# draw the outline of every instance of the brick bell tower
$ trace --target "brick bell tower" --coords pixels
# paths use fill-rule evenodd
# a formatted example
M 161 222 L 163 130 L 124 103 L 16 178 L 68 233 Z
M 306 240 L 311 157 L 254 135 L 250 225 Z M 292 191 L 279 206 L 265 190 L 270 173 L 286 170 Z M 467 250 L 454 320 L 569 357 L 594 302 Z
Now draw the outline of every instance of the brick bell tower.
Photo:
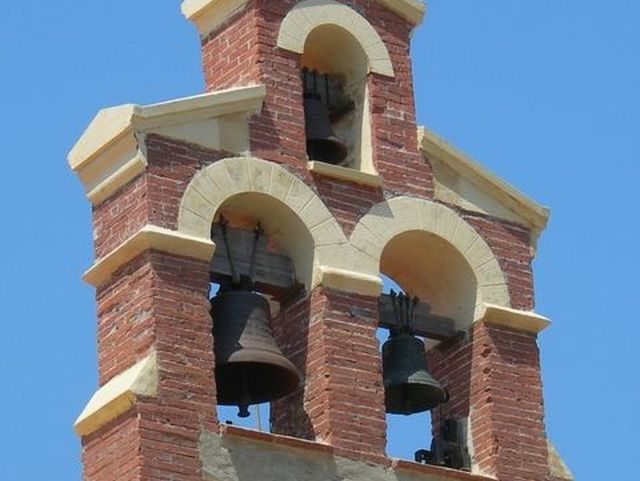
M 546 436 L 537 336 L 550 322 L 535 312 L 531 265 L 537 239 L 546 224 L 549 212 L 416 123 L 409 47 L 411 32 L 422 21 L 424 6 L 419 0 L 184 0 L 181 10 L 200 32 L 206 93 L 152 105 L 124 105 L 101 110 L 69 154 L 70 167 L 77 173 L 92 204 L 96 261 L 83 278 L 97 289 L 99 387 L 74 424 L 81 441 L 85 481 L 190 480 L 246 481 L 253 480 L 456 480 L 547 481 L 571 479 L 571 475 Z M 266 300 L 261 335 L 271 329 L 273 346 L 296 374 L 294 387 L 271 397 L 269 433 L 219 423 L 215 408 L 235 387 L 255 402 L 252 383 L 280 384 L 278 377 L 219 379 L 225 366 L 219 339 L 233 316 L 210 306 L 224 303 L 229 292 Z M 376 331 L 380 326 L 398 334 L 406 320 L 412 339 L 425 339 L 429 373 L 446 394 L 432 411 L 433 426 L 414 425 L 435 440 L 412 460 L 391 460 L 385 452 L 390 390 Z M 382 273 L 420 301 L 382 295 Z M 210 303 L 211 282 L 223 286 Z M 250 349 L 239 340 L 234 348 Z M 416 395 L 405 389 L 406 401 Z

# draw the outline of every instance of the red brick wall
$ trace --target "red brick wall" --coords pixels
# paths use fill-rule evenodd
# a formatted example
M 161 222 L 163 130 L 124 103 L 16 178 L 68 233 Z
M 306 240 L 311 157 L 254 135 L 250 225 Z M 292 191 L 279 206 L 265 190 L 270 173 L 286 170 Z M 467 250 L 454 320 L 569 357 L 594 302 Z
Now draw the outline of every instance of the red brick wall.
M 97 334 L 98 340 L 98 355 L 99 383 L 102 385 L 118 374 L 134 364 L 148 353 L 154 342 L 155 319 L 153 313 L 153 302 L 152 291 L 154 275 L 149 253 L 145 253 L 121 268 L 109 282 L 98 288 L 96 293 L 98 324 Z
M 342 227 L 346 235 L 349 236 L 362 216 L 363 216 L 376 204 L 385 200 L 383 191 L 378 188 L 374 188 L 346 182 L 332 178 L 319 175 L 307 180 L 315 184 L 316 191 L 323 200 L 330 211 Z
M 440 420 L 449 417 L 471 417 L 471 433 L 474 450 L 474 460 L 483 472 L 493 475 L 502 480 L 521 481 L 545 480 L 548 473 L 546 436 L 543 420 L 542 390 L 539 367 L 539 356 L 535 335 L 485 323 L 476 323 L 471 327 L 468 339 L 460 340 L 430 351 L 428 355 L 430 366 L 435 376 L 450 392 L 451 400 L 433 412 L 434 431 Z
M 246 8 L 232 17 L 222 26 L 202 40 L 202 60 L 204 77 L 207 91 L 214 90 L 220 90 L 236 86 L 243 86 L 258 83 L 259 79 L 257 64 L 257 56 L 258 40 L 256 36 L 256 17 L 255 10 L 256 0 L 251 0 Z
M 136 410 L 133 409 L 115 419 L 98 431 L 82 439 L 82 459 L 84 466 L 84 481 L 90 481 L 140 481 L 143 461 L 141 454 L 140 430 Z
M 177 220 L 181 197 L 193 176 L 203 167 L 217 160 L 231 156 L 228 152 L 211 150 L 196 145 L 174 140 L 157 135 L 151 134 L 145 137 L 145 143 L 148 166 L 145 172 L 120 189 L 93 209 L 94 240 L 96 257 L 100 258 L 112 251 L 148 223 L 171 229 L 177 228 Z
M 102 257 L 110 252 L 138 231 L 146 224 L 149 210 L 147 199 L 147 180 L 145 175 L 140 175 L 100 204 L 93 207 L 93 234 L 96 259 Z
M 319 286 L 308 297 L 302 297 L 283 310 L 280 316 L 274 320 L 274 334 L 284 352 L 304 376 L 304 388 L 284 399 L 271 403 L 272 432 L 319 440 L 331 444 L 338 454 L 380 461 L 386 445 L 384 402 L 380 357 L 375 332 L 377 325 L 377 299 L 369 297 L 347 294 Z
M 317 428 L 324 419 L 325 410 L 305 409 L 305 402 L 322 406 L 327 402 L 328 394 L 317 382 L 313 388 L 308 382 L 320 373 L 323 351 L 319 349 L 311 349 L 311 345 L 322 346 L 313 340 L 321 339 L 321 324 L 317 322 L 310 325 L 312 305 L 312 298 L 305 293 L 301 293 L 297 298 L 283 305 L 279 314 L 273 318 L 272 323 L 274 338 L 285 356 L 294 364 L 303 378 L 303 386 L 309 384 L 309 388 L 300 387 L 296 392 L 271 404 L 270 416 L 271 432 L 278 434 L 282 434 L 310 440 L 316 440 Z M 317 311 L 319 302 L 316 300 L 312 310 Z
M 497 258 L 506 277 L 512 306 L 517 309 L 528 310 L 534 310 L 534 299 L 532 266 L 533 254 L 530 245 L 531 231 L 526 227 L 515 223 L 476 213 L 464 212 L 463 217 L 474 227 L 487 243 Z

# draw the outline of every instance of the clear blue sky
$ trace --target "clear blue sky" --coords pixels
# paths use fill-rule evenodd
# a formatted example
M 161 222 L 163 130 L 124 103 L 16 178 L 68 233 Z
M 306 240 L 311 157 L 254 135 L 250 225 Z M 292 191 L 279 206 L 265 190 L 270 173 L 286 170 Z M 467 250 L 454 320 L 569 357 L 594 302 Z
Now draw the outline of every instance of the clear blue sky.
M 552 220 L 540 243 L 535 269 L 538 311 L 552 318 L 553 325 L 541 338 L 548 432 L 580 481 L 640 479 L 640 466 L 637 460 L 640 397 L 639 376 L 638 256 L 640 73 L 640 3 L 636 0 L 536 0 L 431 0 L 428 19 L 415 34 L 413 49 L 419 118 L 496 173 L 552 209 Z M 196 32 L 179 14 L 179 1 L 119 0 L 99 1 L 4 1 L 0 21 L 0 116 L 2 179 L 0 194 L 0 322 L 0 480 L 80 479 L 79 442 L 71 430 L 73 420 L 96 387 L 94 291 L 79 280 L 80 273 L 92 263 L 90 210 L 80 185 L 66 165 L 65 155 L 99 107 L 129 102 L 146 103 L 197 93 L 202 89 Z

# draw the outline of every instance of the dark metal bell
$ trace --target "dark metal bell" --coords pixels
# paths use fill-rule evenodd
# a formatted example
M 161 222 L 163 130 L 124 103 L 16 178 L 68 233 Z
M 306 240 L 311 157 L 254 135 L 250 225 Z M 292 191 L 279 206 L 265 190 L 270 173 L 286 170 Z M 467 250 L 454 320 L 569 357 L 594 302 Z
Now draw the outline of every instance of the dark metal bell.
M 277 346 L 270 327 L 270 309 L 268 301 L 260 294 L 244 291 L 228 291 L 217 295 L 211 302 L 212 308 L 215 360 L 215 369 L 218 403 L 222 405 L 236 405 L 240 407 L 239 417 L 249 416 L 248 406 L 274 400 L 289 394 L 299 388 L 300 376 L 296 368 L 283 354 Z
M 448 393 L 428 372 L 423 341 L 406 332 L 392 333 L 390 337 L 383 345 L 383 379 L 385 390 L 386 413 L 405 415 L 427 411 L 448 400 Z
M 331 126 L 328 109 L 325 103 L 319 94 L 306 93 L 304 99 L 306 132 L 307 142 L 307 152 L 310 159 L 338 165 L 344 161 L 347 155 L 347 148 L 335 135 Z

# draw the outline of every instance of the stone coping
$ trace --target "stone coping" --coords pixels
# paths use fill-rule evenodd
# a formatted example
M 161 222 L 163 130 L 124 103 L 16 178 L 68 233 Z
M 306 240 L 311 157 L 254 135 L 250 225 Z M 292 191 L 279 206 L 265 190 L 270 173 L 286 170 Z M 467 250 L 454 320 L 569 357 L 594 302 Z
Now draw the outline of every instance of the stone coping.
M 478 321 L 487 322 L 485 323 L 503 326 L 513 329 L 537 334 L 547 328 L 552 323 L 549 319 L 532 311 L 526 311 L 485 303 L 481 308 Z
M 157 127 L 244 112 L 256 112 L 261 108 L 266 92 L 265 85 L 252 85 L 254 86 L 239 87 L 191 96 L 148 105 L 127 104 L 100 110 L 68 154 L 68 162 L 73 171 L 77 171 L 81 169 L 96 156 L 118 139 L 134 130 L 144 131 Z
M 355 169 L 312 160 L 308 162 L 307 168 L 311 173 L 348 181 L 363 185 L 377 188 L 383 186 L 383 180 L 381 176 L 377 174 L 369 173 Z
M 320 452 L 333 454 L 335 450 L 329 445 L 290 436 L 280 435 L 232 425 L 220 424 L 219 434 L 223 435 L 228 435 L 240 437 L 257 441 L 276 444 L 290 447 Z
M 249 0 L 184 0 L 181 6 L 181 10 L 184 16 L 195 24 L 201 37 L 205 37 L 228 19 L 234 14 L 244 8 Z M 420 24 L 424 17 L 426 10 L 426 6 L 424 2 L 420 0 L 376 0 L 414 25 Z
M 207 148 L 243 152 L 248 149 L 249 138 L 248 121 L 239 121 L 239 116 L 247 117 L 260 111 L 266 92 L 265 85 L 252 85 L 213 92 L 147 105 L 126 104 L 100 110 L 68 154 L 68 161 L 71 168 L 79 177 L 92 204 L 97 205 L 144 171 L 147 166 L 145 143 L 145 134 L 155 133 L 186 142 L 198 144 Z
M 74 423 L 74 427 L 78 435 L 83 436 L 89 435 L 131 408 L 136 402 L 139 396 L 153 397 L 157 394 L 159 377 L 156 351 L 152 351 L 149 355 L 113 378 L 97 390 Z
M 500 178 L 469 157 L 432 131 L 422 125 L 418 130 L 419 147 L 423 154 L 435 157 L 487 194 L 512 211 L 528 223 L 533 230 L 536 239 L 546 227 L 550 214 L 550 210 L 536 202 L 505 181 Z
M 323 286 L 347 292 L 368 296 L 378 296 L 382 293 L 383 285 L 379 276 L 375 276 L 353 271 L 346 270 L 327 266 L 320 266 L 319 270 L 322 274 L 322 278 L 321 282 Z
M 335 455 L 336 450 L 333 446 L 313 441 L 306 440 L 283 435 L 275 434 L 237 426 L 222 424 L 218 433 L 223 436 L 227 435 L 260 442 L 317 452 L 331 455 Z M 418 474 L 424 474 L 444 480 L 477 481 L 495 481 L 495 478 L 470 473 L 444 467 L 421 464 L 411 461 L 379 456 L 380 462 L 376 463 L 386 469 L 409 471 Z M 371 459 L 377 456 L 368 456 L 367 464 L 372 464 Z
M 396 470 L 403 470 L 426 474 L 432 476 L 437 476 L 446 479 L 452 479 L 464 481 L 495 481 L 496 478 L 484 475 L 480 475 L 444 467 L 418 463 L 411 461 L 396 459 L 394 459 L 392 463 L 392 468 Z

